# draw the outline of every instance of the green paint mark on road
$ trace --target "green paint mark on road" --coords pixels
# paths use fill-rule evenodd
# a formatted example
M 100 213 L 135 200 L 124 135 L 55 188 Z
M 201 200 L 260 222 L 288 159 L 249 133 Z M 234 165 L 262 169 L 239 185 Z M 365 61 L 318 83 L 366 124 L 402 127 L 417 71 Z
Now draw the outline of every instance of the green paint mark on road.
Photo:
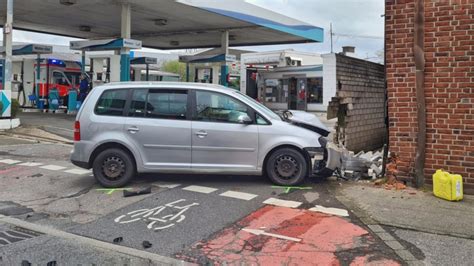
M 113 192 L 118 191 L 131 190 L 131 188 L 108 188 L 106 189 L 96 189 L 96 191 L 102 191 L 106 192 L 107 195 L 111 195 Z
M 287 194 L 293 189 L 305 190 L 312 189 L 312 187 L 307 187 L 291 186 L 272 186 L 272 188 L 280 188 L 285 190 L 283 191 Z

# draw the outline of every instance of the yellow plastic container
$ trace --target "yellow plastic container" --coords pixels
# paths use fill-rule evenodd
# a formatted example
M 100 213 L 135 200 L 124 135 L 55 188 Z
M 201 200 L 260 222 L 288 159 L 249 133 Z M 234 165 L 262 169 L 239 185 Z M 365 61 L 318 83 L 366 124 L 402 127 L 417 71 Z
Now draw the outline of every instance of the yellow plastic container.
M 461 175 L 451 174 L 442 170 L 437 170 L 435 174 L 433 174 L 433 192 L 435 196 L 451 201 L 459 201 L 463 199 L 463 183 Z

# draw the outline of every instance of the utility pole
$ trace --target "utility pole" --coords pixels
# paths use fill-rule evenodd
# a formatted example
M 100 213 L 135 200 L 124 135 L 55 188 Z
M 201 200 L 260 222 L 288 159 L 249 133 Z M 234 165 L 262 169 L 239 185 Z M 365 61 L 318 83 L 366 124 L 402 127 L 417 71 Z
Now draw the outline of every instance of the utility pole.
M 333 36 L 332 27 L 332 23 L 330 23 L 330 41 L 331 49 L 331 53 L 333 53 Z

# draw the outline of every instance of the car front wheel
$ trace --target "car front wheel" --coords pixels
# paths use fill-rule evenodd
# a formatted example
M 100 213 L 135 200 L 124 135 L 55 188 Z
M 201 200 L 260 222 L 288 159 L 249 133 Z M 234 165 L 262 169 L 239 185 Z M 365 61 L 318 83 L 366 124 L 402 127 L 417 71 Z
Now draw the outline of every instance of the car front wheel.
M 303 182 L 307 175 L 308 170 L 307 163 L 304 156 L 298 151 L 294 149 L 290 148 L 282 148 L 273 152 L 268 159 L 266 165 L 266 172 L 268 176 L 275 184 L 285 186 L 291 186 L 299 184 Z
M 127 184 L 133 177 L 135 173 L 135 166 L 131 157 L 128 153 L 120 149 L 108 149 L 103 151 L 94 159 L 93 164 L 93 173 L 95 178 L 102 186 L 110 188 L 116 188 L 121 187 Z

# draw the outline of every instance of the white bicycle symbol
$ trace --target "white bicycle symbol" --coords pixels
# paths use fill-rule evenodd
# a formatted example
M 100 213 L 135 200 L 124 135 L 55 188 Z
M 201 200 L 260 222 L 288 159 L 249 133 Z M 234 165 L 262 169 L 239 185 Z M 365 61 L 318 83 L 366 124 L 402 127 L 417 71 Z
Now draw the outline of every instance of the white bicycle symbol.
M 150 209 L 143 209 L 132 211 L 126 214 L 117 217 L 114 221 L 118 223 L 124 224 L 131 223 L 142 220 L 145 221 L 150 221 L 147 226 L 148 229 L 158 230 L 162 230 L 173 226 L 177 223 L 179 223 L 185 219 L 185 215 L 183 213 L 187 211 L 190 207 L 200 205 L 197 203 L 193 203 L 183 206 L 176 206 L 176 204 L 185 201 L 185 199 L 181 199 L 179 200 L 165 204 L 165 205 Z M 156 217 L 167 207 L 168 207 L 180 210 L 175 214 L 170 214 L 160 217 Z M 167 225 L 160 225 L 160 223 L 166 224 Z M 169 224 L 165 223 L 173 222 Z

